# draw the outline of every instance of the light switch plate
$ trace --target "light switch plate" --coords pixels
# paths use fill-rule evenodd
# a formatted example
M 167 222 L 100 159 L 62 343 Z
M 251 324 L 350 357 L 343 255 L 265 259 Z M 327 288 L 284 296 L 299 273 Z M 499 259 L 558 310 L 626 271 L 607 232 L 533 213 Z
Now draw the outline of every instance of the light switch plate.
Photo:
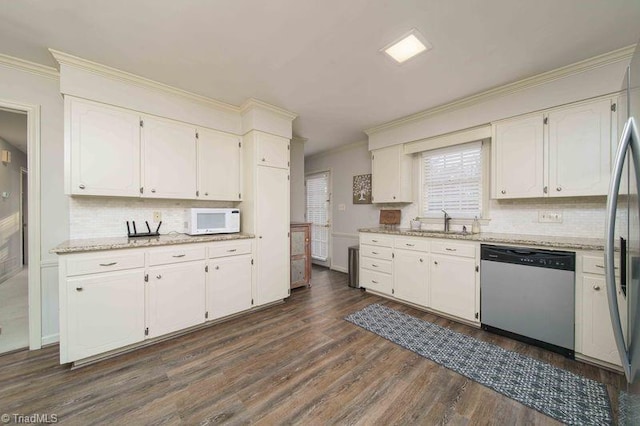
M 563 223 L 563 214 L 561 211 L 541 210 L 538 213 L 538 223 Z

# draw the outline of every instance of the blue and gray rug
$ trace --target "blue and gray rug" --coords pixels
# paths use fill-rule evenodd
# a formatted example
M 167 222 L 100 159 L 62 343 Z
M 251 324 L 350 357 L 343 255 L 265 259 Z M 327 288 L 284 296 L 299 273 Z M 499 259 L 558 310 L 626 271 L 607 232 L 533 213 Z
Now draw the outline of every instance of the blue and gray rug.
M 610 403 L 605 385 L 526 356 L 448 329 L 377 304 L 373 304 L 348 316 L 346 320 L 393 342 L 523 404 L 564 423 L 572 425 L 608 425 L 612 423 Z

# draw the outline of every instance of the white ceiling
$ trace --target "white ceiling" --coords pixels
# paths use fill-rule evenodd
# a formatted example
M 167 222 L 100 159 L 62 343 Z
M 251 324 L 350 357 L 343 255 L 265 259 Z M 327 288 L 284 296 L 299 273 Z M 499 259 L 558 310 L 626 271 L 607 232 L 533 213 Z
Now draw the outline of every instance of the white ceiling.
M 308 0 L 91 0 L 20 1 L 0 0 L 0 53 L 54 66 L 49 47 L 236 105 L 252 96 L 300 114 L 294 123 L 294 134 L 309 139 L 304 150 L 308 154 L 364 139 L 363 129 L 498 86 L 635 43 L 640 36 L 640 0 Z M 434 46 L 432 50 L 399 67 L 378 50 L 414 27 Z
M 26 154 L 27 152 L 27 114 L 16 112 L 12 112 L 0 109 L 0 138 L 1 138 L 21 151 Z

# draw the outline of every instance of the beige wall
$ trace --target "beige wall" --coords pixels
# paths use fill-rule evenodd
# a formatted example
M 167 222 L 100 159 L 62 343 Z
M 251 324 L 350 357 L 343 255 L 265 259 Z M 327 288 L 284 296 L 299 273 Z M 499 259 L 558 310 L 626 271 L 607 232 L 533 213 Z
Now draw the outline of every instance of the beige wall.
M 304 150 L 304 141 L 295 138 L 291 140 L 290 161 L 290 206 L 291 210 L 290 217 L 291 222 L 301 222 L 305 221 L 305 214 L 306 206 L 304 182 L 305 167 Z

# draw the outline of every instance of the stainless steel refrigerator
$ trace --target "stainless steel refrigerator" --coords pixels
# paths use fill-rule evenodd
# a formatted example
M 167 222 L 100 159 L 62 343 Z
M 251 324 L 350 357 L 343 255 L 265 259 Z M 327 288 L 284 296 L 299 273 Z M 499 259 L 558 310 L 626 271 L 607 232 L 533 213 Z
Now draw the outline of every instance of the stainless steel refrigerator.
M 629 66 L 623 83 L 619 114 L 624 125 L 617 149 L 607 202 L 607 211 L 605 245 L 605 266 L 607 294 L 614 334 L 627 382 L 626 389 L 621 392 L 619 402 L 619 424 L 640 425 L 640 205 L 638 201 L 638 189 L 640 185 L 640 138 L 639 134 L 640 116 L 640 44 L 639 44 Z M 619 254 L 620 258 L 620 276 L 617 280 L 614 265 L 614 257 Z

